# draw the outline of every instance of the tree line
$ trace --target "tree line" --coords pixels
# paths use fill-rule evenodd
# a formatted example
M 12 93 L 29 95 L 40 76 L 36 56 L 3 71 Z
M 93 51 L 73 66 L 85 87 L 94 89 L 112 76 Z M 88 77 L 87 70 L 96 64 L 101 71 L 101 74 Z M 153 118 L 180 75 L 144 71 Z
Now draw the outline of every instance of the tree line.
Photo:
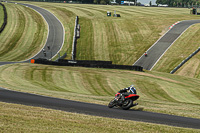
M 170 7 L 194 7 L 199 6 L 200 2 L 197 0 L 156 0 L 156 3 L 157 5 L 162 4 L 166 4 Z
M 164 5 L 168 5 L 170 7 L 199 7 L 200 5 L 200 0 L 156 0 L 156 4 L 158 5 L 160 4 Z M 66 1 L 64 0 L 66 2 L 72 3 L 70 2 L 77 3 L 94 4 L 114 4 L 113 1 L 117 2 L 115 3 L 117 4 L 121 4 L 121 1 L 128 1 L 137 3 L 134 5 L 138 5 L 139 6 L 143 4 L 139 2 L 136 1 L 138 0 L 66 0 Z M 51 1 L 58 2 L 62 2 L 63 0 L 27 0 L 30 1 L 40 1 L 53 2 Z M 150 0 L 149 1 L 149 5 L 151 6 L 155 6 L 157 5 L 152 5 L 152 1 Z

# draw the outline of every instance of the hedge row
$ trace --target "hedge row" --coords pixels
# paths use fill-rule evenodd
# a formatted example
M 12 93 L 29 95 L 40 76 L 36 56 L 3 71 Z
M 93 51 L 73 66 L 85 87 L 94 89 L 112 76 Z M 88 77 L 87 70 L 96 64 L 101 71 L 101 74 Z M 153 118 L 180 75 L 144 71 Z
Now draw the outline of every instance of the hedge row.
M 143 67 L 139 66 L 134 66 L 122 65 L 118 65 L 112 64 L 112 61 L 93 61 L 89 60 L 91 61 L 85 60 L 67 60 L 61 59 L 57 61 L 59 62 L 54 61 L 50 61 L 46 59 L 35 59 L 34 63 L 50 65 L 67 66 L 73 66 L 84 67 L 101 68 L 119 69 L 132 70 L 139 71 L 143 71 Z
M 4 21 L 1 27 L 0 28 L 0 34 L 2 32 L 7 24 L 7 12 L 5 7 L 1 2 L 0 4 L 3 8 L 4 14 Z

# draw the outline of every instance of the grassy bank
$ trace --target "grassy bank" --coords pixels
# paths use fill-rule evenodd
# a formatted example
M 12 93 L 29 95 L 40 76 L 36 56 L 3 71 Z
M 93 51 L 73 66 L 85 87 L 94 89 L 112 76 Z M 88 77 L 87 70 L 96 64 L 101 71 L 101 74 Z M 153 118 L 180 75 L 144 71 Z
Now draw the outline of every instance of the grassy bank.
M 164 65 L 158 65 L 154 72 L 139 72 L 124 70 L 101 69 L 87 68 L 69 67 L 49 66 L 33 64 L 12 64 L 0 67 L 0 87 L 4 87 L 9 89 L 26 92 L 67 99 L 92 103 L 107 105 L 117 91 L 132 84 L 136 85 L 138 94 L 141 96 L 138 101 L 139 105 L 132 109 L 163 113 L 189 117 L 200 118 L 200 92 L 199 88 L 200 84 L 200 80 L 177 75 L 168 74 L 155 71 L 162 71 L 167 72 L 159 67 Z M 61 53 L 67 52 L 70 56 L 73 32 L 74 20 L 77 15 L 80 17 L 81 31 L 81 37 L 78 41 L 77 50 L 78 48 L 77 59 L 84 59 L 110 60 L 117 64 L 132 64 L 163 34 L 167 31 L 169 26 L 177 21 L 188 19 L 198 19 L 198 16 L 190 15 L 188 9 L 164 8 L 129 7 L 104 5 L 87 5 L 56 3 L 39 3 L 35 2 L 31 3 L 46 9 L 54 13 L 63 24 L 65 28 L 65 43 Z M 96 131 L 101 132 L 112 132 L 121 131 L 122 129 L 119 125 L 127 125 L 127 131 L 146 132 L 164 131 L 165 132 L 192 132 L 197 130 L 193 130 L 145 123 L 134 122 L 97 117 L 32 107 L 10 104 L 0 103 L 0 123 L 0 127 L 1 131 L 14 132 L 14 131 L 25 132 L 47 132 L 52 131 L 59 132 L 63 132 L 67 131 L 72 132 L 92 132 Z M 11 4 L 7 4 L 9 15 L 9 26 L 3 36 L 0 36 L 1 43 L 0 54 L 0 60 L 20 60 L 28 58 L 28 54 L 21 54 L 24 50 L 28 49 L 28 53 L 33 53 L 41 49 L 42 41 L 45 37 L 44 23 L 41 17 L 36 13 L 30 9 L 19 5 Z M 121 18 L 107 17 L 105 12 L 110 11 L 114 12 L 115 9 L 122 17 Z M 191 51 L 183 49 L 188 45 L 184 45 L 180 50 L 189 52 Z M 32 32 L 37 34 L 32 38 Z M 197 33 L 198 29 L 192 29 Z M 168 72 L 171 66 L 167 66 Z M 198 54 L 195 58 L 199 59 Z M 194 69 L 195 72 L 200 69 Z M 171 59 L 167 57 L 165 60 Z
M 200 53 L 198 53 L 198 54 L 192 57 L 192 59 L 191 59 L 184 65 L 182 65 L 184 66 L 180 68 L 175 74 L 183 76 L 187 76 L 193 78 L 199 78 L 200 80 Z
M 48 10 L 52 12 L 60 19 L 62 23 L 66 23 L 66 19 L 62 18 L 63 17 L 57 13 L 59 12 L 62 14 L 73 14 L 71 15 L 67 15 L 68 18 L 75 19 L 75 15 L 80 17 L 81 31 L 81 36 L 78 40 L 77 47 L 77 59 L 83 59 L 87 60 L 91 59 L 100 60 L 110 60 L 117 64 L 126 64 L 131 65 L 152 45 L 158 40 L 160 36 L 168 30 L 169 26 L 178 21 L 185 20 L 198 19 L 198 16 L 192 15 L 189 14 L 189 9 L 183 8 L 151 8 L 130 6 L 122 6 L 100 5 L 75 4 L 53 3 L 38 3 L 34 2 L 33 4 L 39 6 Z M 122 16 L 119 18 L 111 17 L 107 17 L 106 11 L 111 11 L 113 15 L 114 11 L 115 11 Z M 70 43 L 66 42 L 68 48 L 67 52 L 70 57 L 71 53 L 71 41 L 68 42 Z M 64 28 L 68 27 L 69 30 L 73 29 L 72 26 L 66 24 Z
M 28 59 L 34 56 L 43 46 L 46 40 L 47 30 L 47 28 L 43 19 L 38 13 L 27 7 L 23 6 L 17 4 L 5 3 L 6 9 L 7 7 L 8 17 L 8 22 L 6 27 L 2 33 L 0 37 L 0 46 L 1 44 L 0 51 L 0 61 L 18 61 Z
M 133 109 L 140 110 L 150 111 L 189 117 L 200 118 L 200 114 L 198 110 L 200 110 L 200 92 L 199 88 L 200 84 L 199 79 L 187 78 L 181 76 L 162 73 L 152 72 L 140 72 L 121 70 L 91 69 L 87 68 L 71 67 L 65 67 L 51 66 L 31 64 L 14 64 L 0 67 L 0 86 L 3 87 L 14 90 L 39 94 L 55 97 L 64 98 L 72 100 L 94 103 L 106 105 L 113 97 L 116 92 L 125 87 L 135 84 L 137 88 L 138 93 L 141 97 L 138 101 L 140 105 Z
M 196 24 L 192 26 L 188 29 L 188 30 L 184 32 L 180 38 L 176 41 L 164 55 L 153 69 L 154 70 L 162 72 L 168 72 L 168 73 L 174 69 L 177 66 L 191 54 L 200 47 L 200 42 L 199 38 L 200 34 L 200 24 Z M 181 68 L 177 73 L 177 74 L 185 76 L 194 77 L 199 78 L 200 71 L 198 70 L 200 69 L 199 60 L 200 59 L 199 54 L 195 56 L 187 63 L 187 64 L 181 67 Z
M 54 133 L 66 132 L 70 133 L 79 132 L 83 133 L 84 132 L 100 132 L 109 133 L 124 132 L 129 133 L 136 132 L 141 133 L 145 132 L 150 133 L 154 133 L 155 131 L 183 133 L 195 133 L 199 132 L 199 130 L 175 127 L 156 124 L 147 123 L 130 121 L 124 120 L 107 118 L 94 116 L 85 115 L 81 114 L 71 113 L 60 111 L 47 109 L 36 107 L 32 107 L 21 105 L 12 104 L 4 103 L 0 102 L 0 123 L 1 121 L 0 128 L 1 132 L 13 132 L 17 133 L 26 132 L 35 132 L 39 133 L 50 132 Z

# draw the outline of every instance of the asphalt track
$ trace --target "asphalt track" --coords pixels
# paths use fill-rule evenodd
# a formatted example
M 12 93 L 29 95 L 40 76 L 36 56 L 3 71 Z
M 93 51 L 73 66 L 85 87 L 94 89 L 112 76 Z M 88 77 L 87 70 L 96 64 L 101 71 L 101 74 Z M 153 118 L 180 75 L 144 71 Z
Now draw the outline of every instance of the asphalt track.
M 168 49 L 184 32 L 185 31 L 192 25 L 198 23 L 200 23 L 200 20 L 189 20 L 187 21 L 182 21 L 175 25 L 165 34 L 153 45 L 147 51 L 148 56 L 146 58 L 143 54 L 133 65 L 143 66 L 142 67 L 147 70 L 151 70 L 155 65 Z
M 43 49 L 45 50 L 46 55 L 45 55 L 43 50 L 41 50 L 38 54 L 33 57 L 35 59 L 39 58 L 43 58 L 50 59 L 54 57 L 60 50 L 64 42 L 64 36 L 65 34 L 64 29 L 61 22 L 51 13 L 48 11 L 42 8 L 37 7 L 37 6 L 26 4 L 21 4 L 23 5 L 31 8 L 35 10 L 41 14 L 48 24 L 49 29 L 48 36 L 46 43 Z
M 127 111 L 119 109 L 111 109 L 106 106 L 95 104 L 79 102 L 56 98 L 48 97 L 37 95 L 9 90 L 1 88 L 0 89 L 0 101 L 27 105 L 33 106 L 37 106 L 41 107 L 61 110 L 71 112 L 83 113 L 84 114 L 99 116 L 114 118 L 131 120 L 162 124 L 175 126 L 180 127 L 193 128 L 200 129 L 200 119 L 196 119 L 177 116 L 173 116 L 171 115 L 148 112 L 137 110 L 127 110 Z M 24 4 L 24 5 L 32 8 L 42 14 L 44 18 L 47 22 L 49 25 L 49 35 L 45 46 L 44 48 L 46 52 L 47 50 L 47 54 L 45 57 L 43 51 L 40 51 L 34 58 L 46 57 L 48 59 L 58 52 L 63 43 L 63 38 L 62 38 L 64 35 L 63 28 L 58 28 L 61 23 L 55 21 L 58 21 L 53 14 L 52 14 L 45 10 L 35 6 L 31 5 Z M 16 62 L 1 62 L 0 65 L 15 63 L 18 63 Z M 51 52 L 50 50 L 48 51 L 47 45 L 51 47 Z M 188 26 L 181 25 L 185 27 L 186 27 L 185 30 L 189 25 L 188 23 Z M 53 24 L 56 23 L 58 24 Z M 51 28 L 54 27 L 53 29 Z
M 64 42 L 64 38 L 65 34 L 63 25 L 62 24 L 53 14 L 46 10 L 42 8 L 32 5 L 29 4 L 15 3 L 16 4 L 18 4 L 26 6 L 26 7 L 34 9 L 36 11 L 44 18 L 48 25 L 48 36 L 45 44 L 43 48 L 36 55 L 29 59 L 25 61 L 23 61 L 20 63 L 25 62 L 30 62 L 30 61 L 32 58 L 35 59 L 41 58 L 50 59 L 57 55 L 60 50 L 62 47 Z M 10 64 L 13 62 L 0 62 L 0 65 L 6 64 Z M 15 2 L 9 2 L 11 3 L 15 4 L 14 3 Z M 16 61 L 15 63 L 17 63 Z
M 106 106 L 102 105 L 87 103 L 80 102 L 68 100 L 49 97 L 20 92 L 13 91 L 0 88 L 0 101 L 6 102 L 13 103 L 28 105 L 41 107 L 54 109 L 61 110 L 69 112 L 73 112 L 91 115 L 107 117 L 114 118 L 130 120 L 136 121 L 140 121 L 152 123 L 162 124 L 180 127 L 200 129 L 200 119 L 196 119 L 184 117 L 170 115 L 157 113 L 143 111 L 135 110 L 124 110 L 116 108 L 111 109 Z

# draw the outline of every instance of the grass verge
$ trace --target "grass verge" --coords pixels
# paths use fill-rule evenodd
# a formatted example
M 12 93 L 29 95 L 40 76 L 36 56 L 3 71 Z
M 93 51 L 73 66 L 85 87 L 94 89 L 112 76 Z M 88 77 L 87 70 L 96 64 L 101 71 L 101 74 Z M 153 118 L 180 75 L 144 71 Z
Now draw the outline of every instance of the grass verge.
M 8 22 L 6 27 L 2 33 L 0 37 L 0 46 L 1 44 L 0 53 L 0 61 L 18 61 L 28 59 L 34 56 L 42 47 L 46 40 L 47 30 L 47 28 L 44 21 L 40 15 L 31 9 L 27 7 L 20 5 L 16 4 L 6 3 L 5 5 L 7 9 L 8 15 Z
M 163 132 L 191 133 L 195 133 L 199 132 L 199 130 L 175 127 L 148 123 L 131 121 L 118 119 L 114 119 L 95 116 L 91 116 L 82 114 L 72 113 L 56 110 L 46 109 L 37 107 L 33 107 L 21 105 L 5 103 L 0 102 L 0 123 L 1 121 L 0 128 L 1 132 L 13 132 L 17 133 L 24 132 L 35 132 L 39 133 L 48 132 L 56 133 L 61 132 L 69 132 L 67 133 L 76 132 L 82 132 L 80 133 L 89 132 L 103 132 L 107 133 L 126 132 L 136 132 L 141 133 L 145 132 L 149 133 L 158 132 L 162 131 Z
M 180 37 L 170 48 L 164 55 L 156 65 L 153 69 L 154 70 L 162 72 L 168 72 L 168 73 L 174 69 L 177 66 L 191 54 L 200 47 L 200 42 L 199 38 L 200 34 L 200 24 L 196 24 L 192 26 L 186 31 Z M 185 76 L 195 77 L 199 77 L 198 75 L 200 74 L 199 71 L 200 67 L 198 62 L 199 56 L 199 54 L 198 54 L 189 61 L 186 65 L 182 66 L 181 70 L 182 71 L 177 73 L 177 74 Z M 194 60 L 196 60 L 195 62 L 194 64 Z
M 55 97 L 68 99 L 78 101 L 107 105 L 109 101 L 113 98 L 115 93 L 121 89 L 130 86 L 131 84 L 135 84 L 137 88 L 137 91 L 140 96 L 138 102 L 140 105 L 132 109 L 157 112 L 176 115 L 189 117 L 200 118 L 200 96 L 200 92 L 199 88 L 200 84 L 199 79 L 188 78 L 180 76 L 163 73 L 153 72 L 140 72 L 124 70 L 104 69 L 93 69 L 77 67 L 63 67 L 43 65 L 31 64 L 14 64 L 10 65 L 0 66 L 0 86 L 3 87 L 14 90 L 39 94 Z
M 131 65 L 152 45 L 158 40 L 160 36 L 168 30 L 169 26 L 178 21 L 185 20 L 198 19 L 198 17 L 194 15 L 190 15 L 188 9 L 184 8 L 161 8 L 153 7 L 155 8 L 137 7 L 133 6 L 129 7 L 125 6 L 95 5 L 90 5 L 55 3 L 46 3 L 44 2 L 40 3 L 34 2 L 33 4 L 41 7 L 53 12 L 61 21 L 63 24 L 67 20 L 57 13 L 62 11 L 61 15 L 62 14 L 73 13 L 73 15 L 66 15 L 68 19 L 74 20 L 76 15 L 80 17 L 81 30 L 80 39 L 78 39 L 77 48 L 77 59 L 81 59 L 90 60 L 94 59 L 97 60 L 110 60 L 117 64 Z M 114 12 L 115 10 L 122 16 L 119 18 L 111 17 L 107 17 L 106 12 L 110 11 Z M 71 41 L 65 42 L 68 49 L 71 49 L 71 43 L 73 34 L 73 30 L 69 35 L 71 37 Z M 71 29 L 74 26 L 65 24 L 65 28 Z M 67 51 L 69 56 L 71 56 L 71 50 Z

